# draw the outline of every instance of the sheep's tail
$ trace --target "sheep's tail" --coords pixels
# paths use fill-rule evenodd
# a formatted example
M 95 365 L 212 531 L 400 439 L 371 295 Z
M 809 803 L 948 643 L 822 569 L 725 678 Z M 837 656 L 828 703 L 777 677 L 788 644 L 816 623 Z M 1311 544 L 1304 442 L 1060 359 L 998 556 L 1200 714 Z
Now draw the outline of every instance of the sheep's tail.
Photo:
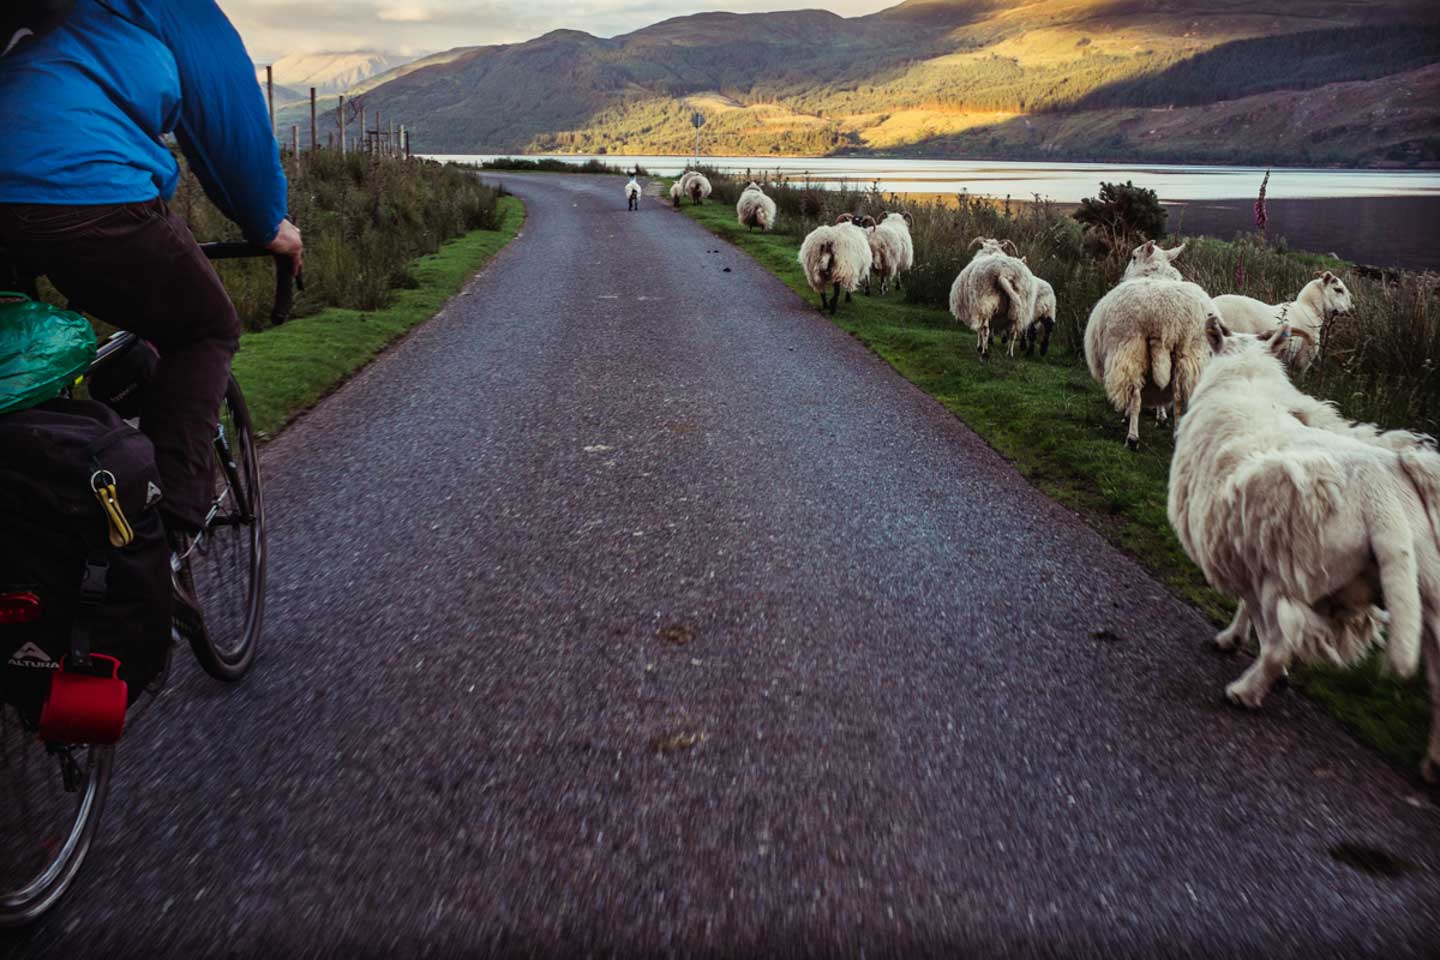
M 1418 495 L 1428 521 L 1432 537 L 1440 546 L 1440 454 L 1420 447 L 1411 447 L 1400 451 L 1398 455 L 1401 468 Z
M 1024 312 L 1026 300 L 1015 285 L 1011 277 L 1002 272 L 998 275 L 997 282 L 1007 297 L 1008 301 L 1008 330 L 1012 332 L 1012 337 L 1026 326 L 1030 318 L 1024 317 Z
M 1170 385 L 1172 374 L 1172 355 L 1169 349 L 1158 339 L 1147 340 L 1147 348 L 1150 377 L 1157 388 L 1164 390 Z
M 1380 582 L 1389 619 L 1386 646 L 1386 660 L 1392 672 L 1401 677 L 1411 676 L 1418 669 L 1423 627 L 1423 611 L 1419 588 L 1419 576 L 1414 546 L 1414 532 L 1397 497 L 1390 495 L 1379 498 L 1366 510 L 1372 550 L 1378 564 Z
M 1144 338 L 1134 337 L 1122 342 L 1105 358 L 1103 382 L 1107 396 L 1115 410 L 1123 413 L 1127 412 L 1134 397 L 1138 397 L 1143 388 L 1148 360 L 1148 346 Z

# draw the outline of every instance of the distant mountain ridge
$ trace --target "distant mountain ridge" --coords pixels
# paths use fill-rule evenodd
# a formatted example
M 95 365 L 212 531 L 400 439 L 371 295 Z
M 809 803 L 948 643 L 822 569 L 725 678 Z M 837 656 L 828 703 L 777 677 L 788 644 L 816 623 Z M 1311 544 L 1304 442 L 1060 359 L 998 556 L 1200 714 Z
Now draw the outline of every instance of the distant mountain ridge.
M 373 77 L 409 63 L 414 57 L 369 50 L 356 51 L 305 53 L 289 54 L 270 64 L 275 85 L 277 102 L 281 102 L 281 88 L 285 88 L 286 101 L 308 97 L 309 88 L 314 86 L 320 96 L 342 93 Z M 266 79 L 266 65 L 256 67 L 257 80 L 263 84 Z
M 1428 65 L 1440 63 L 1440 5 L 1431 0 L 1311 0 L 1301 7 L 1277 0 L 910 0 L 877 14 L 847 19 L 819 9 L 757 14 L 707 13 L 675 18 L 612 39 L 561 29 L 524 43 L 456 48 L 372 78 L 351 94 L 410 128 L 417 149 L 433 153 L 502 152 L 687 153 L 693 140 L 692 113 L 705 115 L 705 149 L 713 153 L 767 154 L 894 153 L 964 156 L 1030 155 L 1098 159 L 1251 159 L 1260 162 L 1440 164 L 1440 105 L 1433 97 Z M 1313 129 L 1280 132 L 1281 117 L 1241 104 L 1253 121 L 1242 130 L 1214 122 L 1228 112 L 1218 104 L 1274 95 L 1310 118 Z M 1334 116 L 1304 108 L 1309 101 L 1360 105 L 1365 118 Z M 1173 111 L 1167 123 L 1149 122 L 1143 111 Z M 1176 130 L 1173 148 L 1156 130 Z

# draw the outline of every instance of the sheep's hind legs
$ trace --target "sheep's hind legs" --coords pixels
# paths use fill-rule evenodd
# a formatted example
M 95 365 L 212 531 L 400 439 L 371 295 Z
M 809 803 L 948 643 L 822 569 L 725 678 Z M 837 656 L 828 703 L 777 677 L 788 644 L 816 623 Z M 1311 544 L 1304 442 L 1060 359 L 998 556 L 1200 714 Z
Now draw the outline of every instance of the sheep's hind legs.
M 1125 414 L 1128 425 L 1126 440 L 1126 445 L 1133 451 L 1139 451 L 1139 423 L 1142 404 L 1140 388 L 1132 389 Z
M 1302 638 L 1305 622 L 1303 611 L 1286 599 L 1266 595 L 1265 602 L 1253 605 L 1258 611 L 1257 630 L 1261 653 L 1240 678 L 1225 687 L 1225 694 L 1230 703 L 1258 710 L 1273 684 L 1285 675 L 1291 656 L 1291 652 Z
M 835 283 L 829 306 L 829 311 L 833 316 L 837 312 L 840 294 L 840 283 Z M 848 301 L 848 293 L 847 298 Z
M 1214 646 L 1219 650 L 1225 652 L 1231 652 L 1248 637 L 1251 625 L 1250 615 L 1246 602 L 1242 599 L 1229 626 L 1219 633 L 1213 639 Z

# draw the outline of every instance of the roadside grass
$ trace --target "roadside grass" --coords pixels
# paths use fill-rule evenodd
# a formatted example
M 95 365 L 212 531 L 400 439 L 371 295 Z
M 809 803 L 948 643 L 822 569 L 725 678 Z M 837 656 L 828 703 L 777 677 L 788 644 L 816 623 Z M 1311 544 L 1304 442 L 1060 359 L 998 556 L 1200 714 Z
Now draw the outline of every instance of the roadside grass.
M 466 280 L 518 234 L 525 216 L 520 199 L 509 196 L 498 199 L 501 216 L 499 228 L 474 230 L 443 244 L 438 252 L 413 260 L 407 267 L 408 285 L 393 291 L 386 306 L 370 311 L 331 307 L 271 329 L 244 335 L 232 368 L 243 388 L 258 435 L 272 438 L 291 419 L 323 398 L 378 355 L 385 346 L 434 315 Z
M 1108 540 L 1123 549 L 1219 626 L 1228 621 L 1235 603 L 1210 588 L 1198 568 L 1187 558 L 1169 526 L 1166 511 L 1168 473 L 1173 447 L 1170 431 L 1149 420 L 1141 424 L 1141 451 L 1132 454 L 1123 445 L 1124 426 L 1065 339 L 1045 358 L 1009 358 L 1002 349 L 993 350 L 988 365 L 977 360 L 973 333 L 956 325 L 948 312 L 895 297 L 869 297 L 856 293 L 853 303 L 841 303 L 835 322 L 963 420 L 1043 492 L 1070 507 Z M 1382 674 L 1376 657 L 1359 670 L 1343 671 L 1322 665 L 1292 668 L 1291 682 L 1388 759 L 1413 771 L 1424 753 L 1429 726 L 1428 695 L 1422 680 L 1400 681 Z M 684 213 L 749 254 L 811 304 L 818 304 L 797 261 L 799 242 L 793 235 L 749 232 L 737 224 L 733 205 L 715 201 L 699 207 L 683 204 Z M 1069 308 L 1087 316 L 1090 303 L 1077 303 Z M 1221 691 L 1197 691 L 1196 696 L 1219 696 Z M 1182 655 L 1204 655 L 1199 647 Z

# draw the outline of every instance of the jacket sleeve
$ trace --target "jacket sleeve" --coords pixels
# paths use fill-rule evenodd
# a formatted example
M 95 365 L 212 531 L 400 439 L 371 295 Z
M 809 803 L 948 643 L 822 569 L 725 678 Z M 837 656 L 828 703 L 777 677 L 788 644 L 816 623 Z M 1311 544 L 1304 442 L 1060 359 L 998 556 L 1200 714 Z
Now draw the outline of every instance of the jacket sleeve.
M 287 210 L 287 184 L 263 94 L 255 79 L 254 68 L 240 36 L 214 0 L 190 0 L 184 3 L 149 4 L 149 12 L 175 59 L 180 77 L 182 100 L 175 131 L 179 144 L 208 196 L 225 215 L 239 225 L 247 241 L 263 245 L 274 239 Z

